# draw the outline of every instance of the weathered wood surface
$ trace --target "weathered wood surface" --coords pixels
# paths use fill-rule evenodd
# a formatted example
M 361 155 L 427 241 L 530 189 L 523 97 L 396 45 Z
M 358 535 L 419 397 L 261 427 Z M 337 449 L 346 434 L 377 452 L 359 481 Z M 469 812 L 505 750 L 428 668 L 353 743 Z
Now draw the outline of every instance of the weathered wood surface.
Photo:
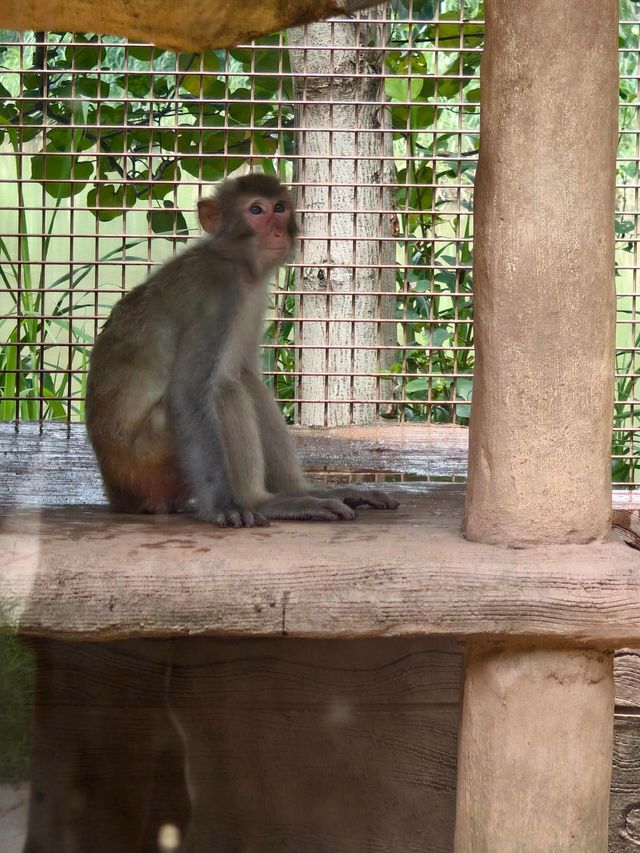
M 358 427 L 335 429 L 291 429 L 303 463 L 307 468 L 321 470 L 328 467 L 335 472 L 365 472 L 410 475 L 438 480 L 449 478 L 464 479 L 466 474 L 468 431 L 462 427 L 427 425 L 383 424 L 374 427 Z M 69 426 L 46 422 L 41 427 L 35 423 L 22 423 L 18 433 L 10 423 L 0 423 L 0 502 L 5 505 L 38 506 L 93 504 L 105 502 L 93 453 L 87 439 L 84 425 L 76 424 Z
M 611 492 L 610 463 L 615 343 L 614 220 L 618 105 L 618 1 L 585 3 L 581 0 L 539 0 L 494 0 L 485 6 L 485 40 L 481 70 L 481 143 L 474 192 L 474 388 L 465 530 L 470 539 L 502 545 L 584 542 L 607 535 L 610 524 Z
M 30 842 L 41 853 L 59 853 L 55 834 L 65 838 L 64 853 L 108 853 L 157 849 L 140 843 L 140 838 L 153 839 L 161 822 L 172 821 L 183 829 L 190 823 L 189 850 L 200 853 L 258 850 L 264 853 L 376 853 L 383 851 L 449 853 L 452 843 L 460 657 L 453 641 L 420 638 L 357 641 L 251 640 L 230 641 L 192 638 L 170 642 L 139 641 L 109 644 L 37 642 L 38 674 L 34 738 L 35 754 Z M 178 772 L 186 757 L 187 779 Z M 78 780 L 82 780 L 82 796 L 78 798 Z M 187 785 L 192 799 L 187 808 Z
M 521 636 L 613 647 L 640 645 L 640 552 L 618 542 L 511 550 L 465 541 L 459 530 L 463 496 L 457 487 L 444 485 L 424 495 L 396 492 L 403 504 L 397 512 L 362 511 L 355 522 L 334 524 L 283 522 L 266 529 L 234 531 L 206 526 L 185 515 L 165 517 L 113 516 L 106 508 L 8 509 L 2 514 L 0 592 L 4 619 L 26 633 L 98 639 L 207 633 L 331 637 L 398 635 Z
M 341 14 L 352 14 L 359 9 L 376 4 L 379 0 L 289 0 L 285 4 L 279 0 L 219 0 L 215 3 L 198 0 L 177 4 L 168 0 L 105 0 L 98 4 L 80 0 L 4 0 L 0 7 L 0 27 L 16 30 L 42 30 L 97 33 L 124 36 L 134 41 L 149 41 L 161 47 L 181 51 L 198 51 L 227 47 L 246 42 L 257 36 Z
M 635 714 L 630 716 L 617 714 L 615 720 L 612 781 L 609 817 L 609 853 L 636 853 L 640 845 L 640 718 L 637 708 Z
M 640 650 L 624 649 L 616 653 L 614 666 L 616 706 L 609 826 L 609 853 L 636 853 L 640 847 Z
M 617 543 L 517 551 L 466 542 L 459 533 L 464 486 L 438 479 L 463 476 L 467 431 L 454 428 L 400 426 L 295 432 L 306 464 L 320 468 L 333 461 L 332 470 L 403 471 L 428 479 L 388 486 L 401 490 L 402 507 L 395 513 L 361 512 L 356 523 L 327 525 L 279 522 L 267 530 L 224 531 L 198 523 L 186 515 L 169 517 L 115 516 L 107 511 L 84 428 L 46 425 L 41 434 L 35 425 L 22 425 L 18 434 L 6 423 L 0 430 L 2 512 L 0 537 L 5 558 L 0 567 L 1 618 L 28 633 L 98 639 L 200 633 L 315 636 L 366 636 L 421 633 L 467 637 L 485 633 L 496 636 L 515 635 L 619 645 L 640 644 L 640 554 Z
M 210 688 L 219 699 L 223 689 L 232 707 L 217 711 L 229 727 L 241 719 L 258 728 L 255 742 L 262 742 L 267 751 L 274 731 L 294 724 L 296 749 L 290 753 L 296 768 L 287 781 L 314 779 L 337 768 L 329 750 L 320 766 L 307 759 L 299 740 L 305 724 L 317 750 L 331 734 L 339 761 L 355 759 L 349 745 L 354 734 L 380 737 L 379 720 L 392 721 L 394 736 L 383 743 L 408 744 L 404 721 L 411 719 L 412 748 L 402 749 L 392 764 L 391 781 L 415 796 L 417 786 L 425 802 L 423 850 L 451 853 L 455 799 L 456 724 L 461 655 L 445 640 L 374 640 L 367 654 L 356 641 L 228 640 L 180 641 L 173 695 L 189 696 L 192 688 L 201 693 L 200 709 Z M 125 720 L 124 705 L 133 706 L 145 724 L 133 729 L 137 748 L 129 751 L 133 764 L 119 784 L 125 799 L 136 778 L 138 759 L 147 760 L 140 747 L 152 728 L 156 738 L 168 729 L 151 727 L 165 703 L 166 680 L 157 663 L 168 653 L 167 643 L 145 642 L 65 646 L 56 695 L 48 701 L 62 703 L 58 736 L 72 744 L 82 718 L 88 767 L 101 768 L 118 744 L 90 736 L 89 707 L 94 703 L 94 725 L 102 703 L 108 709 L 102 713 L 112 727 Z M 635 853 L 640 845 L 640 699 L 639 652 L 626 650 L 616 655 L 616 714 L 609 827 L 609 853 Z M 156 800 L 170 805 L 177 820 L 186 806 L 175 754 L 167 741 L 158 752 L 153 778 L 143 777 L 145 792 L 154 784 Z M 26 798 L 24 786 L 18 789 L 0 788 L 0 838 L 8 853 L 21 852 L 26 830 Z M 327 831 L 335 817 L 332 793 L 327 801 L 315 797 L 315 839 L 324 835 L 327 850 L 343 851 Z M 380 780 L 361 775 L 355 785 L 374 785 L 380 791 L 389 772 L 387 767 Z M 158 814 L 168 815 L 163 808 L 143 815 L 146 837 Z M 72 760 L 57 778 L 66 786 L 74 764 Z M 393 817 L 386 804 L 372 800 L 371 807 Z M 317 646 L 318 659 L 314 661 L 300 652 Z M 368 762 L 375 761 L 376 748 L 359 753 Z M 415 774 L 414 761 L 419 759 L 425 772 L 422 780 Z M 241 782 L 235 779 L 232 790 L 242 796 Z M 280 812 L 284 804 L 276 791 L 272 793 Z M 360 824 L 367 815 L 358 809 L 355 818 Z M 245 781 L 250 774 L 246 765 L 239 770 Z M 305 819 L 305 812 L 290 812 L 298 820 Z M 285 772 L 282 762 L 270 772 Z M 208 665 L 203 644 L 210 644 Z M 376 663 L 375 643 L 382 655 Z M 361 770 L 373 772 L 369 762 Z M 260 784 L 256 774 L 250 785 Z M 353 802 L 347 798 L 339 809 Z M 357 774 L 353 763 L 348 772 Z M 51 755 L 63 755 L 58 748 Z

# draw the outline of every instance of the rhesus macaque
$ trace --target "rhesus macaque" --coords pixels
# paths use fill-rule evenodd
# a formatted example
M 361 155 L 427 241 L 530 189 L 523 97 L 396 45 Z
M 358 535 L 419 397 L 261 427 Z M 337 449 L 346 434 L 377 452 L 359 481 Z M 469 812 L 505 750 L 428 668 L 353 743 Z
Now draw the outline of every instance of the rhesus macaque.
M 163 265 L 117 304 L 97 340 L 91 358 L 87 391 L 87 426 L 113 511 L 161 513 L 176 511 L 195 498 L 199 518 L 223 526 L 266 526 L 269 519 L 353 520 L 353 507 L 366 504 L 381 509 L 395 509 L 397 502 L 378 491 L 359 492 L 352 488 L 317 489 L 305 481 L 292 441 L 277 406 L 259 375 L 258 353 L 263 327 L 268 277 L 289 255 L 297 229 L 290 195 L 275 178 L 256 173 L 222 183 L 215 197 L 202 199 L 198 206 L 200 223 L 206 233 L 197 243 Z

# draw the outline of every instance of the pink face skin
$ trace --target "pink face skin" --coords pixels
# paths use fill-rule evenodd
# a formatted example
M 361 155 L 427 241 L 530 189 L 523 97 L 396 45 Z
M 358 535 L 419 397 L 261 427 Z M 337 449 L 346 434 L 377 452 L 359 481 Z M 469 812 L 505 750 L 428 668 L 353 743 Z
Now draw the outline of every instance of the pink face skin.
M 291 240 L 288 230 L 291 212 L 286 200 L 260 197 L 250 197 L 243 207 L 243 214 L 257 236 L 264 249 L 274 256 L 274 261 L 285 256 L 291 248 Z

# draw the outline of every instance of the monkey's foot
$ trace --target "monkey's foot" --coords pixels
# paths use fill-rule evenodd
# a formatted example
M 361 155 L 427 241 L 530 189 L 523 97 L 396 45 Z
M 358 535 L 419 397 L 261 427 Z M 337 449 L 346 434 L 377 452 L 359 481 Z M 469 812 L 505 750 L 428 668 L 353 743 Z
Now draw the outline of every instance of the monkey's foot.
M 356 517 L 355 512 L 342 501 L 326 497 L 306 496 L 285 496 L 272 498 L 260 506 L 260 510 L 267 518 L 284 520 L 288 519 L 297 520 L 329 521 L 352 520 Z
M 376 509 L 387 510 L 389 509 L 394 510 L 399 506 L 399 502 L 392 498 L 382 491 L 376 490 L 358 490 L 354 488 L 346 487 L 331 487 L 311 492 L 314 495 L 331 497 L 340 501 L 353 508 L 361 506 L 369 506 Z
M 220 527 L 229 527 L 233 528 L 250 527 L 265 527 L 269 526 L 269 521 L 264 515 L 258 512 L 254 512 L 247 510 L 233 508 L 215 513 L 211 516 L 200 513 L 197 517 L 205 521 L 216 524 Z

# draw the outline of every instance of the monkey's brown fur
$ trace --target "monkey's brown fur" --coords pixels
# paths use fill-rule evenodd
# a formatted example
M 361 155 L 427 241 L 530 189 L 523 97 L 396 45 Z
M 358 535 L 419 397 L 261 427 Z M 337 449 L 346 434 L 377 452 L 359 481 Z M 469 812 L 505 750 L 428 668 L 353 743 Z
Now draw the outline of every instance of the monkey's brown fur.
M 352 506 L 366 504 L 379 508 L 394 508 L 398 504 L 380 492 L 359 492 L 353 489 L 315 490 L 305 481 L 291 440 L 275 402 L 259 377 L 258 360 L 268 276 L 290 254 L 297 229 L 290 196 L 276 179 L 262 175 L 251 175 L 223 183 L 214 198 L 204 199 L 199 204 L 200 221 L 206 233 L 197 243 L 159 268 L 117 304 L 97 340 L 91 359 L 87 393 L 87 425 L 112 509 L 124 512 L 172 512 L 195 497 L 200 518 L 225 526 L 265 525 L 268 518 L 353 519 Z

